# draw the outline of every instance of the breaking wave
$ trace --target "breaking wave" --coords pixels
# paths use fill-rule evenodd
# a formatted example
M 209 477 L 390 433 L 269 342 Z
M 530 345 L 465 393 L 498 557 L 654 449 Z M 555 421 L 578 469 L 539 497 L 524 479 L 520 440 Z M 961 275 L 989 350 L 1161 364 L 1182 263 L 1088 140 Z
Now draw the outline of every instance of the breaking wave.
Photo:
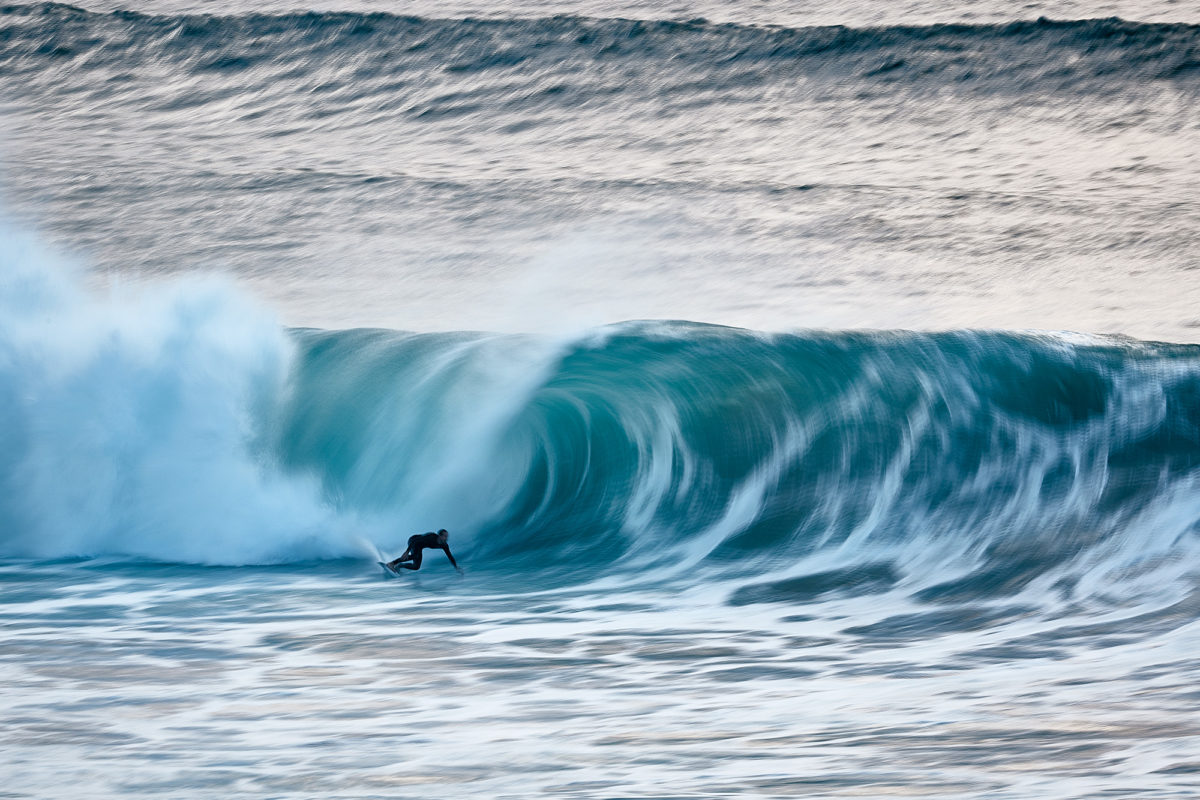
M 411 532 L 445 526 L 455 533 L 455 549 L 479 569 L 537 575 L 621 574 L 632 580 L 725 580 L 735 603 L 777 602 L 905 589 L 925 601 L 1011 596 L 1032 587 L 1067 595 L 1119 580 L 1133 587 L 1185 576 L 1200 519 L 1200 351 L 1196 347 L 1057 335 L 967 331 L 936 333 L 802 332 L 772 335 L 686 322 L 630 322 L 569 338 L 375 330 L 287 330 L 221 280 L 186 281 L 139 291 L 114 289 L 102 298 L 84 293 L 27 238 L 8 240 L 0 294 L 0 526 L 3 557 L 126 556 L 160 561 L 239 565 L 371 556 L 400 546 Z

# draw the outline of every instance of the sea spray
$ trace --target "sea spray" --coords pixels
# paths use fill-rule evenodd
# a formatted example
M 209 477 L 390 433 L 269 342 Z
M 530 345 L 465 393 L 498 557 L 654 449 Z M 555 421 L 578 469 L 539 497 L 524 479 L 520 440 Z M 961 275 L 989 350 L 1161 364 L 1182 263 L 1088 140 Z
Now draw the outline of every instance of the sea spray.
M 63 557 L 108 554 L 194 563 L 239 564 L 344 556 L 361 550 L 338 531 L 334 520 L 308 476 L 280 474 L 270 448 L 269 429 L 286 389 L 293 347 L 273 318 L 218 278 L 192 278 L 135 290 L 117 286 L 105 296 L 93 296 L 80 288 L 79 275 L 27 236 L 7 229 L 0 260 L 0 397 L 5 421 L 0 459 L 0 518 L 4 521 L 0 544 L 5 556 Z

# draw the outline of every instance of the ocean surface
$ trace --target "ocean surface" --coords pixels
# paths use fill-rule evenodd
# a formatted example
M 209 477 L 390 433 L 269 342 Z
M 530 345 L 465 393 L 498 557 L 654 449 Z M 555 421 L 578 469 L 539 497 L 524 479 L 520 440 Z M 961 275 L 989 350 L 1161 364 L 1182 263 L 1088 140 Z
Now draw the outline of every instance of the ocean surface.
M 0 6 L 0 798 L 841 798 L 1196 798 L 1200 781 L 1200 7 L 1196 2 L 568 1 L 110 2 Z M 435 550 L 419 572 L 389 578 L 375 562 L 399 555 L 410 535 L 446 527 L 462 576 Z

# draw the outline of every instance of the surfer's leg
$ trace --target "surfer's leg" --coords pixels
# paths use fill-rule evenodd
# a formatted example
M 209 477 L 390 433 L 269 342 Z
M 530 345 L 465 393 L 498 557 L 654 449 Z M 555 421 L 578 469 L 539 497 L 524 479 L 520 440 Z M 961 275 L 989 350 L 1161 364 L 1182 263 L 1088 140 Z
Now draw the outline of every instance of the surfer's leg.
M 409 556 L 411 563 L 398 563 L 397 566 L 412 570 L 419 570 L 422 560 L 422 553 L 419 549 Z
M 403 565 L 403 562 L 410 560 L 413 558 L 411 551 L 408 549 L 399 557 L 388 563 L 388 567 L 396 568 Z

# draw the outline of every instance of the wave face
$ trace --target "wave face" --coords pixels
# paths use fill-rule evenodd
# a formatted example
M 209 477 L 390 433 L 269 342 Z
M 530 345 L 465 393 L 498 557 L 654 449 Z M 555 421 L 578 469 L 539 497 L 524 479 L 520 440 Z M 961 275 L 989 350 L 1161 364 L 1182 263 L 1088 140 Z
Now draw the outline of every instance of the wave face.
M 326 496 L 345 508 L 402 517 L 471 532 L 474 561 L 514 569 L 648 570 L 657 578 L 693 569 L 718 570 L 726 577 L 802 571 L 802 576 L 746 586 L 737 600 L 803 598 L 855 588 L 876 591 L 912 577 L 928 598 L 976 593 L 1013 594 L 1036 580 L 1079 581 L 1096 569 L 1135 573 L 1194 539 L 1200 512 L 1200 364 L 1196 348 L 1002 333 L 891 334 L 813 333 L 765 336 L 734 329 L 680 323 L 629 323 L 553 348 L 536 339 L 374 331 L 298 331 L 297 380 L 278 443 L 286 468 L 319 476 Z M 974 565 L 953 581 L 918 579 L 925 566 Z
M 560 580 L 603 574 L 661 581 L 717 574 L 739 604 L 906 588 L 928 600 L 1007 595 L 1035 585 L 1069 592 L 1102 576 L 1151 585 L 1183 568 L 1180 554 L 1195 546 L 1200 507 L 1200 354 L 1195 347 L 1007 333 L 803 333 L 770 335 L 691 323 L 625 323 L 567 339 L 505 335 L 297 330 L 288 335 L 221 282 L 191 283 L 95 299 L 55 276 L 34 246 L 12 236 L 0 297 L 0 402 L 6 422 L 0 477 L 3 556 L 123 555 L 165 561 L 247 564 L 365 556 L 398 547 L 411 532 L 445 526 L 456 533 L 456 548 L 480 569 Z
M 1174 80 L 1193 81 L 1200 70 L 1200 26 L 1176 23 L 1137 23 L 1114 19 L 1067 21 L 1036 20 L 984 25 L 951 24 L 854 29 L 838 26 L 795 28 L 687 21 L 603 19 L 565 16 L 529 19 L 440 19 L 342 12 L 265 15 L 150 15 L 133 12 L 91 13 L 64 4 L 0 7 L 0 34 L 5 46 L 2 75 L 49 81 L 46 69 L 69 64 L 75 69 L 131 71 L 149 63 L 195 75 L 254 74 L 321 78 L 323 92 L 348 91 L 361 101 L 377 89 L 395 89 L 388 78 L 405 72 L 470 73 L 550 70 L 568 78 L 584 68 L 617 94 L 630 75 L 603 73 L 603 64 L 653 63 L 673 73 L 686 72 L 718 89 L 788 77 L 790 64 L 798 75 L 821 78 L 813 69 L 823 65 L 830 80 L 867 79 L 898 85 L 982 86 L 999 90 L 1110 88 L 1115 81 Z M 569 103 L 578 87 L 571 80 L 525 99 L 529 105 Z M 411 113 L 437 113 L 434 109 L 412 108 Z

